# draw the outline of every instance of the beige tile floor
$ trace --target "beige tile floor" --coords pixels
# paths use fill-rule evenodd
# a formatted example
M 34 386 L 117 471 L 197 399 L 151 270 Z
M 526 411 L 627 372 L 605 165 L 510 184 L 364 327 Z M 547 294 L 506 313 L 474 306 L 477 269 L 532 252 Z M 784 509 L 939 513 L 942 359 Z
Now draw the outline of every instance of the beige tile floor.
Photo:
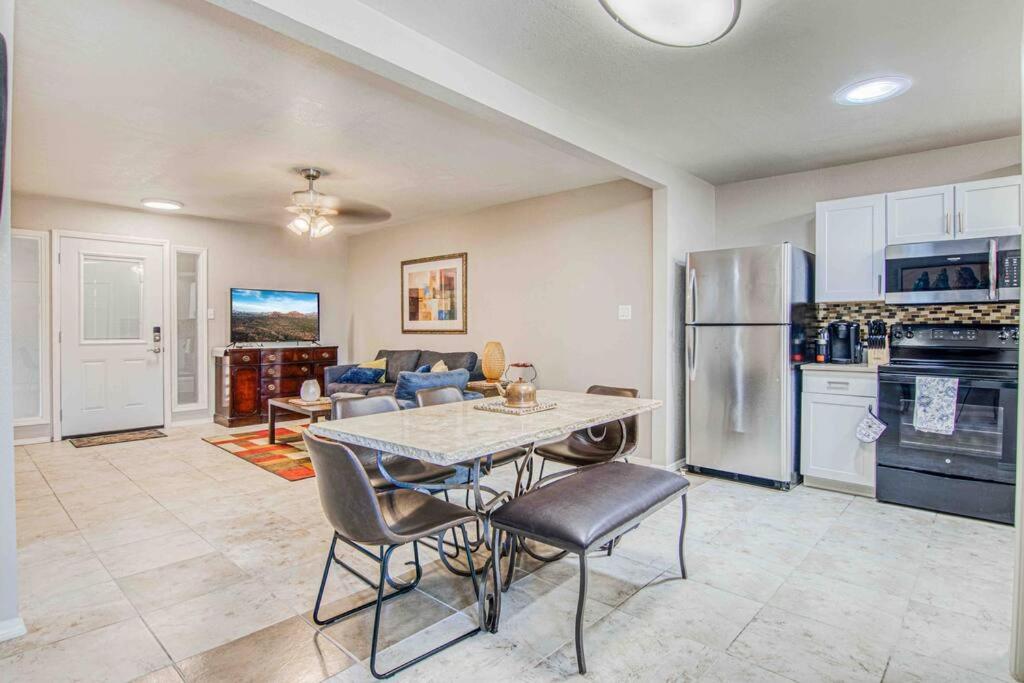
M 317 631 L 309 618 L 331 532 L 321 516 L 314 480 L 288 483 L 199 440 L 224 429 L 207 425 L 167 430 L 170 438 L 78 450 L 64 443 L 19 447 L 16 452 L 19 561 L 22 611 L 30 633 L 0 645 L 0 681 L 275 681 L 368 681 L 370 613 Z M 597 680 L 774 681 L 1006 681 L 1012 565 L 1012 529 L 801 487 L 785 494 L 717 480 L 693 479 L 687 544 L 689 581 L 678 580 L 675 552 L 679 507 L 666 508 L 625 538 L 613 558 L 595 558 L 587 614 L 588 677 Z M 573 561 L 538 566 L 527 564 L 505 599 L 500 633 L 473 637 L 399 677 L 421 680 L 557 680 L 576 677 L 572 633 L 578 579 Z M 467 582 L 448 574 L 433 559 L 418 590 L 386 605 L 382 667 L 472 626 L 472 593 Z M 358 581 L 335 573 L 328 592 L 331 610 L 366 597 Z M 508 470 L 493 476 L 499 486 L 507 485 Z M 351 560 L 372 571 L 362 557 Z

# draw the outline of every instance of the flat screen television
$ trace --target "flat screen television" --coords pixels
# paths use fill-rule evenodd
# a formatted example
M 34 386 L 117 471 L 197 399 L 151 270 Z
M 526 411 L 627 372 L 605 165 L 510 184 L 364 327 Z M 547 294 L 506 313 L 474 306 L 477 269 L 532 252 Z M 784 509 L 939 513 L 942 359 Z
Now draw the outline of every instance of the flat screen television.
M 232 288 L 230 293 L 231 305 L 230 337 L 232 343 L 277 342 L 313 342 L 319 340 L 319 293 L 275 290 Z

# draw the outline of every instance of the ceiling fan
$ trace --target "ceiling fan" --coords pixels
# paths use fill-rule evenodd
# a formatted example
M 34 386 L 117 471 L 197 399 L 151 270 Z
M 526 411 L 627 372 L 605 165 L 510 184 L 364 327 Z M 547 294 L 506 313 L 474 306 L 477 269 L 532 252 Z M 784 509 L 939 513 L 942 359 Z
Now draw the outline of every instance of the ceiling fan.
M 314 188 L 314 182 L 326 174 L 322 169 L 311 167 L 296 170 L 308 183 L 308 188 L 293 192 L 291 196 L 292 203 L 284 209 L 296 215 L 285 227 L 299 235 L 309 235 L 310 239 L 323 237 L 331 233 L 336 226 L 327 218 L 337 216 L 339 220 L 351 224 L 368 224 L 384 221 L 391 217 L 391 213 L 385 209 L 371 204 L 355 201 L 345 201 L 335 196 L 322 194 Z

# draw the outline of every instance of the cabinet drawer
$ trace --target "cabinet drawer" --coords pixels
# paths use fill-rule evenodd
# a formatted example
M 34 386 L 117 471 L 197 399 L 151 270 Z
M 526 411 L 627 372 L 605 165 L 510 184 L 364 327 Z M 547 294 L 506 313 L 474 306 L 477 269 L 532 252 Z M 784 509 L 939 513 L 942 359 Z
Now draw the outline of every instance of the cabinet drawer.
M 299 348 L 279 349 L 266 349 L 262 350 L 262 363 L 266 364 L 281 363 L 310 362 L 318 360 L 333 360 L 336 356 L 336 351 L 327 349 L 304 347 Z
M 228 351 L 229 363 L 234 366 L 239 365 L 259 365 L 261 357 L 259 349 L 233 349 Z
M 873 397 L 877 396 L 877 379 L 874 374 L 850 373 L 806 372 L 803 379 L 803 391 L 809 393 L 818 393 L 838 395 Z
M 285 396 L 299 396 L 301 385 L 304 379 L 300 378 L 284 378 L 282 379 L 265 379 L 261 380 L 261 394 L 263 399 Z
M 314 376 L 314 367 L 310 364 L 290 363 L 292 364 L 280 364 L 266 365 L 262 366 L 262 378 L 308 378 Z

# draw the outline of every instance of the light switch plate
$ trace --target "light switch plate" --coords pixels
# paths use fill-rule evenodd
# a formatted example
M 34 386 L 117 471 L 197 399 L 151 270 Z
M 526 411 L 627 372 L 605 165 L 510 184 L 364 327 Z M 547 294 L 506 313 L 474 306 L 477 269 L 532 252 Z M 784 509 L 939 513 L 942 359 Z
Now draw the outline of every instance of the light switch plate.
M 207 315 L 207 319 L 211 320 L 215 319 L 215 313 L 214 308 L 208 308 Z
M 630 320 L 632 316 L 631 305 L 618 305 L 618 320 Z

